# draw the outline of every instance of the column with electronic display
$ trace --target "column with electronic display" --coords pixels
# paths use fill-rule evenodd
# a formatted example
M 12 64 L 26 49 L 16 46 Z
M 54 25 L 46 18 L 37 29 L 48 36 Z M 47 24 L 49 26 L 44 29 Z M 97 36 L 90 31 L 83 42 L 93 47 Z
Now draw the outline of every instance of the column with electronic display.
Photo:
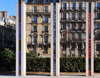
M 16 4 L 16 76 L 26 76 L 26 9 L 25 0 L 19 0 L 19 3 Z

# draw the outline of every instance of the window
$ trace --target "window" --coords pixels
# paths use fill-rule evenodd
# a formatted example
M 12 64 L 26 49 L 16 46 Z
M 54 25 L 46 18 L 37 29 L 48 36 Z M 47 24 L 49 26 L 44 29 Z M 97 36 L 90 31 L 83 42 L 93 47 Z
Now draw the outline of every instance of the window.
M 44 18 L 44 22 L 47 23 L 48 21 L 48 16 L 45 16 Z
M 82 24 L 80 24 L 82 23 L 78 24 L 78 29 L 81 30 L 81 28 Z
M 63 39 L 66 40 L 66 34 L 64 32 L 63 37 Z
M 72 30 L 75 30 L 75 24 L 72 24 Z
M 36 14 L 37 10 L 37 6 L 34 6 L 34 11 Z
M 78 50 L 81 50 L 82 46 L 82 43 L 78 43 Z
M 66 13 L 63 13 L 63 18 L 66 19 Z
M 44 10 L 46 14 L 47 12 L 48 14 L 48 6 L 43 7 L 46 9 Z
M 48 53 L 48 48 L 46 47 L 44 47 L 44 53 Z
M 72 38 L 75 38 L 75 34 L 72 34 Z
M 63 3 L 63 10 L 66 10 L 66 3 Z
M 37 0 L 34 0 L 33 3 L 37 3 Z
M 44 26 L 45 33 L 46 32 L 48 32 L 48 26 Z
M 75 10 L 75 3 L 72 3 L 72 10 Z
M 72 43 L 72 50 L 74 50 L 76 45 L 74 44 L 76 43 Z
M 33 28 L 34 32 L 37 32 L 37 26 L 34 26 L 34 30 Z
M 33 39 L 33 43 L 37 43 L 37 36 L 34 36 Z
M 36 47 L 33 47 L 33 50 L 36 54 Z
M 96 44 L 96 50 L 99 51 L 100 51 L 100 44 Z
M 82 10 L 82 3 L 79 3 L 79 4 L 78 8 L 79 6 L 79 10 Z
M 81 20 L 81 13 L 79 13 L 79 20 Z
M 63 29 L 66 29 L 66 24 L 63 24 Z
M 97 28 L 100 29 L 100 24 L 97 24 Z
M 97 10 L 100 10 L 100 3 L 97 3 Z
M 97 13 L 97 18 L 100 19 L 100 13 Z
M 44 38 L 44 42 L 47 43 L 48 43 L 48 36 L 45 36 Z
M 79 41 L 81 38 L 81 34 L 79 34 L 78 38 L 79 36 Z
M 75 20 L 75 13 L 72 13 L 72 20 Z
M 34 22 L 37 22 L 37 16 L 34 16 Z
M 48 0 L 44 0 L 44 3 L 48 3 Z
M 66 45 L 63 45 L 63 50 L 66 50 Z

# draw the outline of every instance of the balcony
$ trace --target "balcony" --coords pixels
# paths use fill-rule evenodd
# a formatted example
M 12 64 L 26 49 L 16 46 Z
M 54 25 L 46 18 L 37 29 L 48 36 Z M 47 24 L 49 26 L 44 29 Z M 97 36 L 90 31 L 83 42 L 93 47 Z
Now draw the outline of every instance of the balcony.
M 85 29 L 79 28 L 77 30 L 78 33 L 85 33 Z
M 43 1 L 45 0 L 35 0 L 37 1 L 32 0 L 28 0 L 27 3 L 28 4 L 49 4 L 49 6 L 52 1 L 53 3 L 53 0 Z
M 61 28 L 61 32 L 69 32 L 70 30 L 63 28 Z
M 85 22 L 85 19 L 83 18 L 77 18 L 79 17 L 75 18 L 77 17 L 74 17 L 70 18 L 66 19 L 68 18 L 61 18 L 60 22 L 63 23 L 69 22 L 67 23 L 76 22 Z M 79 19 L 81 20 L 78 20 Z
M 99 32 L 100 30 L 100 28 L 95 28 L 94 30 L 95 32 Z
M 43 21 L 43 23 L 48 23 L 48 21 Z
M 69 30 L 71 31 L 69 32 L 73 33 L 77 32 L 77 29 L 73 28 Z
M 45 15 L 50 15 L 50 10 L 35 10 L 31 9 L 33 10 L 27 9 L 27 14 L 38 15 L 40 14 Z
M 31 31 L 31 36 L 38 35 L 38 32 L 36 31 Z
M 95 16 L 94 21 L 95 22 L 100 22 L 100 16 Z
M 100 36 L 96 36 L 95 35 L 94 40 L 99 40 L 100 42 Z
M 42 31 L 42 35 L 41 33 L 42 36 L 49 35 L 50 35 L 48 31 Z
M 31 33 L 37 33 L 37 29 L 36 31 L 31 31 Z
M 37 24 L 37 21 L 32 21 L 33 24 Z
M 50 43 L 52 42 L 49 41 L 41 41 L 40 43 L 39 41 L 39 46 L 46 46 L 50 47 Z
M 95 7 L 94 10 L 94 12 L 100 12 L 100 7 Z
M 61 10 L 59 11 L 63 12 L 74 11 L 85 11 L 86 8 L 84 7 L 61 7 Z
M 60 43 L 66 44 L 67 42 L 71 42 L 71 38 L 68 38 L 68 41 L 67 38 L 61 38 L 60 41 Z
M 36 45 L 37 44 L 37 40 L 34 40 L 32 44 Z

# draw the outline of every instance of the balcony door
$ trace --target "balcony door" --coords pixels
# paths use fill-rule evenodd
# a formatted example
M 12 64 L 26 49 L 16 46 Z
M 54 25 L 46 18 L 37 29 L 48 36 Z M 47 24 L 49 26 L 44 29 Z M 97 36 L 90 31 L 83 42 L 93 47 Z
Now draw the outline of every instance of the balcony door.
M 34 32 L 37 32 L 37 26 L 34 26 L 34 30 L 33 28 Z
M 48 26 L 45 26 L 44 29 L 45 32 L 48 32 Z
M 97 3 L 97 10 L 100 10 L 100 3 Z
M 35 14 L 37 11 L 37 6 L 34 6 L 33 10 Z
M 48 43 L 48 36 L 45 36 L 44 39 L 44 43 Z
M 79 6 L 79 10 L 82 10 L 82 3 L 79 3 L 79 4 L 78 8 Z
M 48 11 L 48 6 L 45 6 L 44 8 L 44 12 L 47 13 Z
M 34 16 L 34 22 L 37 22 L 37 16 Z
M 63 3 L 63 10 L 66 10 L 66 3 Z
M 66 19 L 66 13 L 63 13 L 63 18 Z
M 75 3 L 72 3 L 72 10 L 75 10 Z
M 37 43 L 37 36 L 34 36 L 33 39 L 33 43 Z
M 44 18 L 44 22 L 47 23 L 48 21 L 48 16 L 45 16 Z

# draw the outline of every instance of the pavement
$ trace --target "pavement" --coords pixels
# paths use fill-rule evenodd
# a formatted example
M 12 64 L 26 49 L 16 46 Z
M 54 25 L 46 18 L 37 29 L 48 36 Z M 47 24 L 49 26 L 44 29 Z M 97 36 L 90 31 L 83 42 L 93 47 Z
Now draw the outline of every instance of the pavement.
M 16 77 L 18 76 L 11 75 L 13 76 L 9 75 L 4 76 L 6 75 L 0 75 L 0 78 L 100 78 L 100 74 L 96 75 L 94 77 L 92 76 L 87 76 L 87 77 L 83 75 L 67 75 L 55 76 L 50 76 L 44 75 L 46 76 L 42 75 L 28 75 L 24 77 L 20 76 Z

